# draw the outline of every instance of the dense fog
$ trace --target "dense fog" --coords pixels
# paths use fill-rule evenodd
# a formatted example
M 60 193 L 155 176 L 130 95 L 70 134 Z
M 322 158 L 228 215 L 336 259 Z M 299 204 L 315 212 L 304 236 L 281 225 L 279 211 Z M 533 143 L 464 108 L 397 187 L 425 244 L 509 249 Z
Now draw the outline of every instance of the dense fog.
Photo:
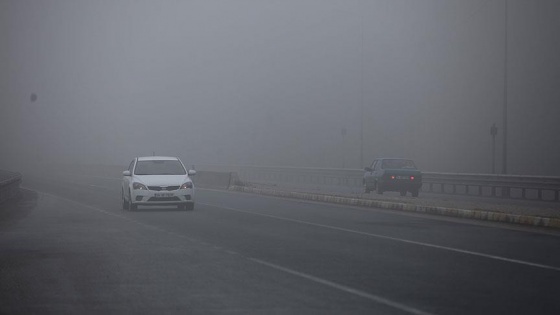
M 267 165 L 337 168 L 362 168 L 376 157 L 405 157 L 414 159 L 423 171 L 490 173 L 492 162 L 492 139 L 489 128 L 496 123 L 496 171 L 501 171 L 502 161 L 504 97 L 507 93 L 508 151 L 508 173 L 560 176 L 560 0 L 507 0 L 507 55 L 506 48 L 506 0 L 292 0 L 114 1 L 0 0 L 0 168 L 17 170 L 27 164 L 128 164 L 133 157 L 153 154 L 179 156 L 188 164 Z

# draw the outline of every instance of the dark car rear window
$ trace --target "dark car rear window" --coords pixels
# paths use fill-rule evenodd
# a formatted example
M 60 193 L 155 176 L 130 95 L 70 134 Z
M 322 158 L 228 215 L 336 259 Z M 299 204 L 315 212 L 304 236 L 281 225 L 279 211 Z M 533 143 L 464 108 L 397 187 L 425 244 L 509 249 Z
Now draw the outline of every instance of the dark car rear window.
M 386 159 L 382 161 L 382 168 L 385 169 L 416 169 L 416 167 L 413 161 L 412 160 L 398 159 Z
M 185 175 L 186 171 L 182 165 L 178 160 L 149 160 L 147 161 L 138 161 L 135 170 L 134 174 L 137 175 Z

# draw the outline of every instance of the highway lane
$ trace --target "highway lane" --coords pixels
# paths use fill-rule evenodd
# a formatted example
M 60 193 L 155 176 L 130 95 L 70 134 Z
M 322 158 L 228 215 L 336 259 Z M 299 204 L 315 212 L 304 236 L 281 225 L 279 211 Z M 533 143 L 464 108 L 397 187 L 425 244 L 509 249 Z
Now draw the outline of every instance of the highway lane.
M 98 260 L 97 269 L 89 270 L 78 264 L 71 264 L 72 274 L 86 276 L 65 276 L 70 283 L 77 281 L 89 290 L 73 292 L 79 299 L 68 304 L 78 308 L 95 305 L 95 309 L 119 312 L 125 310 L 211 312 L 254 313 L 367 313 L 396 314 L 406 313 L 463 314 L 481 313 L 554 314 L 560 311 L 556 295 L 560 288 L 560 237 L 554 232 L 524 229 L 511 229 L 501 226 L 384 211 L 305 202 L 219 191 L 198 190 L 196 211 L 186 212 L 168 208 L 142 208 L 137 212 L 125 212 L 120 209 L 119 179 L 96 177 L 59 176 L 56 180 L 26 176 L 23 185 L 39 192 L 37 205 L 29 208 L 29 215 L 2 229 L 2 250 L 19 251 L 22 246 L 5 242 L 5 236 L 29 238 L 23 244 L 32 248 L 42 235 L 65 240 L 76 239 L 59 250 L 62 255 L 89 257 L 81 248 L 95 247 L 93 258 Z M 39 283 L 48 287 L 49 275 L 61 273 L 53 266 L 40 273 L 48 277 Z M 37 229 L 35 237 L 22 232 L 13 236 L 15 227 Z M 105 272 L 115 276 L 106 282 L 92 281 Z M 27 276 L 23 272 L 11 280 L 16 283 Z M 61 310 L 50 304 L 39 304 L 53 311 Z M 109 304 L 101 292 L 112 292 Z M 132 285 L 135 292 L 115 289 Z M 192 262 L 207 273 L 193 271 Z M 15 301 L 22 297 L 12 292 Z M 2 292 L 11 291 L 1 284 Z M 196 285 L 188 285 L 192 276 Z M 206 295 L 191 294 L 203 290 Z M 17 308 L 21 303 L 9 303 Z M 84 238 L 84 229 L 90 235 Z
M 322 314 L 346 312 L 367 314 L 371 311 L 390 314 L 403 314 L 394 308 L 363 297 L 311 281 L 303 281 L 298 277 L 286 277 L 285 272 L 281 272 L 231 251 L 182 234 L 175 233 L 158 226 L 116 213 L 111 209 L 106 210 L 51 195 L 26 191 L 25 201 L 9 206 L 25 213 L 24 217 L 4 218 L 0 238 L 1 259 L 0 264 L 0 314 L 32 313 L 49 314 L 82 313 L 178 313 L 182 314 L 313 313 Z M 178 212 L 165 212 L 169 216 L 187 214 Z

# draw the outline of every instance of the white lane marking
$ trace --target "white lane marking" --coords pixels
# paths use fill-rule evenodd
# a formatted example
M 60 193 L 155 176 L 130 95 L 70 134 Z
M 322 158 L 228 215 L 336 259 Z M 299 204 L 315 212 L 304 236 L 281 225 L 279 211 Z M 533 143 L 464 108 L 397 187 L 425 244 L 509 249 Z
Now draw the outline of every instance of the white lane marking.
M 85 204 L 66 198 L 48 193 L 23 187 L 22 188 L 52 197 L 60 199 L 70 203 L 74 204 L 108 215 L 116 217 L 137 224 L 146 228 L 162 232 L 169 235 L 185 239 L 189 241 L 213 248 L 215 250 L 242 257 L 250 261 L 287 273 L 339 290 L 389 306 L 412 314 L 423 315 L 430 315 L 430 314 L 402 304 L 359 290 L 307 274 L 254 258 L 245 256 L 235 251 L 226 249 L 206 242 L 195 239 L 179 233 L 168 231 L 162 228 L 144 223 L 109 211 Z
M 427 243 L 414 241 L 376 234 L 359 231 L 343 228 L 294 219 L 272 215 L 259 213 L 223 206 L 204 203 L 198 203 L 200 204 L 220 208 L 233 211 L 266 217 L 302 224 L 324 228 L 356 234 L 362 235 L 410 244 L 433 248 L 449 251 L 486 258 L 513 263 L 560 272 L 560 268 L 552 266 L 530 262 L 493 255 L 487 254 L 466 250 L 443 246 Z
M 422 311 L 387 299 L 382 297 L 336 283 L 304 273 L 300 272 L 261 260 L 254 258 L 247 257 L 247 259 L 259 264 L 264 265 L 277 270 L 310 280 L 317 283 L 349 293 L 355 295 L 371 300 L 375 302 L 389 306 L 412 314 L 424 315 L 431 314 Z
M 118 214 L 111 211 L 106 210 L 102 209 L 92 206 L 73 200 L 60 196 L 41 191 L 36 190 L 22 186 L 23 190 L 24 189 L 55 198 L 66 201 L 66 202 L 86 208 L 104 214 L 122 219 L 126 221 L 132 222 L 149 229 L 164 232 L 168 234 L 186 239 L 193 242 L 204 243 L 184 235 L 173 232 L 168 231 L 157 226 L 152 225 L 144 223 L 140 221 L 132 219 L 123 215 Z
M 397 211 L 395 210 L 379 208 L 372 208 L 354 205 L 347 205 L 304 199 L 298 199 L 269 195 L 262 195 L 256 194 L 260 197 L 264 199 L 273 199 L 287 201 L 291 201 L 295 203 L 315 204 L 335 209 L 351 209 L 370 212 L 377 212 L 392 215 L 420 218 L 428 220 L 433 220 L 459 223 L 463 225 L 471 225 L 489 227 L 496 229 L 504 229 L 536 234 L 543 234 L 557 237 L 560 236 L 560 232 L 556 231 L 552 229 L 548 230 L 529 225 L 519 225 L 509 224 L 504 222 L 475 220 L 457 217 L 444 216 L 420 212 Z M 197 187 L 198 190 L 219 192 L 227 194 L 234 194 L 255 195 L 255 194 L 242 192 L 218 189 L 210 189 Z

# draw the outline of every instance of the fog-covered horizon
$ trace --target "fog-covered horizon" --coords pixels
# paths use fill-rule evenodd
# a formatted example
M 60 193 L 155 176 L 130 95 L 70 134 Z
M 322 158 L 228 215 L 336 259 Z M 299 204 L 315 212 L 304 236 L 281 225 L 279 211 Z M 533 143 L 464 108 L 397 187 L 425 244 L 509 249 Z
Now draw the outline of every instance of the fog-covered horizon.
M 377 157 L 405 157 L 414 159 L 420 168 L 427 171 L 487 173 L 491 172 L 492 123 L 499 127 L 496 142 L 496 170 L 501 170 L 503 136 L 505 0 L 392 0 L 334 1 L 324 0 L 265 1 L 247 0 L 223 1 L 72 1 L 68 0 L 20 1 L 4 0 L 0 2 L 0 133 L 0 168 L 11 169 L 25 163 L 38 163 L 127 165 L 134 156 L 159 155 L 179 156 L 186 164 L 254 165 L 335 168 L 361 168 Z M 508 174 L 560 175 L 559 123 L 560 113 L 560 2 L 552 0 L 508 0 Z M 363 128 L 363 158 L 360 153 L 362 124 Z

